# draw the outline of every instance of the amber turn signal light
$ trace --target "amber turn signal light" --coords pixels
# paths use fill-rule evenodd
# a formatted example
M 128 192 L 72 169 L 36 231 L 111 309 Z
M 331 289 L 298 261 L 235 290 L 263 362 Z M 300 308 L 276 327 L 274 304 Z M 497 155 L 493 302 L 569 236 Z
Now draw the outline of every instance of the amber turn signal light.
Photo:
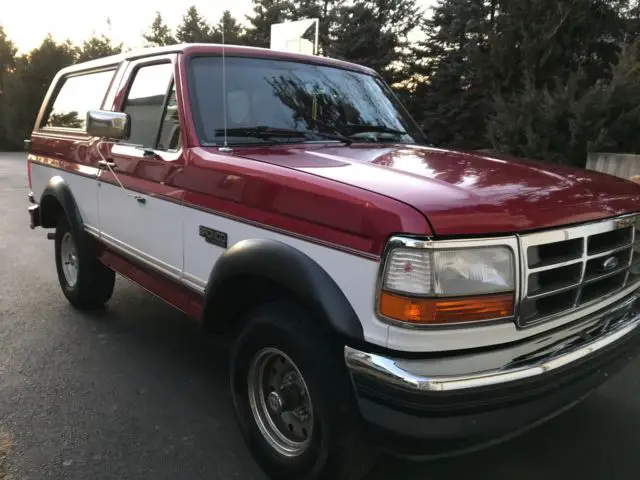
M 381 315 L 391 319 L 422 325 L 459 323 L 494 319 L 512 316 L 514 312 L 514 297 L 513 293 L 454 298 L 410 298 L 382 291 L 379 302 L 379 311 Z

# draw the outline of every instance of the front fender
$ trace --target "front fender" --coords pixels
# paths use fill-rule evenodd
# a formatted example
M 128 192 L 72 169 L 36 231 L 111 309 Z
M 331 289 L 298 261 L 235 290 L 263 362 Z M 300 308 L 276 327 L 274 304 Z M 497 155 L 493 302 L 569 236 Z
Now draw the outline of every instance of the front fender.
M 320 317 L 326 320 L 331 328 L 340 334 L 353 339 L 360 340 L 364 338 L 362 325 L 347 298 L 328 273 L 311 258 L 298 250 L 284 243 L 266 239 L 251 239 L 238 242 L 220 257 L 211 272 L 205 292 L 203 320 L 214 317 L 224 299 L 217 294 L 222 291 L 224 283 L 232 278 L 242 276 L 256 276 L 285 288 L 311 308 Z

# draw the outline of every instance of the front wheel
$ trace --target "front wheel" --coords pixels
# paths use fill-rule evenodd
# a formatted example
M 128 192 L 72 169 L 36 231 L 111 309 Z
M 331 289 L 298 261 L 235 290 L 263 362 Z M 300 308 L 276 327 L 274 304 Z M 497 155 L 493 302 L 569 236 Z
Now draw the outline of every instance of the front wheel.
M 287 302 L 263 306 L 249 315 L 247 326 L 235 342 L 231 364 L 231 385 L 236 416 L 247 444 L 261 468 L 273 479 L 286 480 L 358 480 L 372 467 L 373 451 L 361 433 L 360 417 L 344 363 L 341 346 L 322 328 L 313 322 L 319 321 L 303 309 Z
M 73 232 L 66 217 L 62 216 L 57 225 L 55 235 L 55 256 L 57 272 L 60 285 L 65 296 L 72 305 L 79 309 L 93 309 L 102 307 L 110 298 L 114 289 L 115 273 L 99 261 L 83 239 Z M 83 231 L 80 235 L 86 235 Z

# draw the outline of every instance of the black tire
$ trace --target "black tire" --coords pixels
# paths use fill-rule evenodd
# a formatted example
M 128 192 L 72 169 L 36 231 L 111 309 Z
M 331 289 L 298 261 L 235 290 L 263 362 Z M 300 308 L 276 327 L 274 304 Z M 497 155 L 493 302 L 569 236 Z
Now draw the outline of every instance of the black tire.
M 113 292 L 115 281 L 115 273 L 98 260 L 90 247 L 89 239 L 80 237 L 78 233 L 74 232 L 65 216 L 61 216 L 58 222 L 55 233 L 55 258 L 58 277 L 60 285 L 65 296 L 74 307 L 83 310 L 100 309 L 110 299 Z M 69 283 L 63 269 L 62 242 L 66 235 L 70 236 L 75 247 L 77 271 L 77 281 Z M 83 231 L 80 235 L 87 235 Z
M 346 368 L 344 364 L 343 346 L 319 324 L 317 319 L 307 311 L 292 303 L 279 302 L 259 307 L 250 314 L 245 329 L 236 340 L 232 351 L 230 372 L 232 396 L 237 420 L 248 447 L 259 465 L 270 478 L 280 480 L 359 480 L 374 464 L 375 450 L 366 441 L 362 431 L 361 419 Z M 284 456 L 268 442 L 258 426 L 249 401 L 249 373 L 252 359 L 266 348 L 274 348 L 285 354 L 295 365 L 304 379 L 311 401 L 313 414 L 312 431 L 305 451 L 294 457 Z

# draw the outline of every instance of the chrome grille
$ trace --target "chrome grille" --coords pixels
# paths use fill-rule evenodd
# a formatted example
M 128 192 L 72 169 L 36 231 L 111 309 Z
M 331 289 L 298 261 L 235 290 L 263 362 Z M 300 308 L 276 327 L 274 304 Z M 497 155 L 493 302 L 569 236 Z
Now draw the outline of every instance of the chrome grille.
M 519 326 L 526 327 L 599 301 L 610 295 L 640 282 L 640 237 L 638 231 L 640 216 L 626 216 L 578 226 L 520 236 L 520 244 L 522 259 L 522 299 L 517 320 Z

